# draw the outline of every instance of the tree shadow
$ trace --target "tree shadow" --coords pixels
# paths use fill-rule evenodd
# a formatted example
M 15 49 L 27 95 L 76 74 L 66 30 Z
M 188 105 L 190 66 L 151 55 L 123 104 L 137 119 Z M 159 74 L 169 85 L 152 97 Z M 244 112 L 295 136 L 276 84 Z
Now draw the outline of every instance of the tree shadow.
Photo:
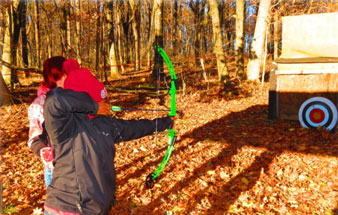
M 157 167 L 160 164 L 167 149 L 167 145 L 164 145 L 163 147 L 151 153 L 155 154 L 160 156 L 155 160 L 147 162 L 143 167 L 138 169 L 134 172 L 130 174 L 129 174 L 122 179 L 117 179 L 117 184 L 122 184 L 132 178 L 137 178 L 141 176 L 142 175 L 147 175 L 144 170 L 148 170 L 153 167 Z M 169 165 L 173 162 L 170 161 L 175 158 L 175 154 L 178 153 L 183 153 L 190 147 L 195 146 L 193 145 L 197 143 L 197 141 L 192 142 L 188 144 L 182 145 L 181 146 L 179 141 L 178 140 L 175 144 L 174 152 L 170 158 L 168 165 L 164 168 L 166 172 L 171 172 L 175 167 L 175 165 Z M 150 156 L 148 155 L 149 154 L 138 157 L 137 159 L 134 159 L 132 163 L 129 163 L 119 167 L 116 167 L 116 171 L 121 172 L 125 171 L 136 164 L 137 163 L 141 161 L 144 161 L 146 157 Z M 157 179 L 157 181 L 160 181 L 163 176 L 161 173 Z
M 185 134 L 180 138 L 180 142 L 187 140 L 191 141 L 186 146 L 182 146 L 175 149 L 175 154 L 179 154 L 184 153 L 188 146 L 192 146 L 202 140 L 208 139 L 220 143 L 225 143 L 220 153 L 214 157 L 206 161 L 192 172 L 191 176 L 187 177 L 180 181 L 153 200 L 147 207 L 154 208 L 158 207 L 161 203 L 162 199 L 176 193 L 186 187 L 188 187 L 202 175 L 206 175 L 211 170 L 215 170 L 217 166 L 224 166 L 232 167 L 232 157 L 238 153 L 244 147 L 258 148 L 265 150 L 260 155 L 256 156 L 250 166 L 231 179 L 214 193 L 206 192 L 208 187 L 200 189 L 197 193 L 189 197 L 189 207 L 184 211 L 188 214 L 196 208 L 197 204 L 201 203 L 202 199 L 207 198 L 211 205 L 205 213 L 209 214 L 216 211 L 228 212 L 229 208 L 239 197 L 244 192 L 251 190 L 260 178 L 262 172 L 268 172 L 271 162 L 284 152 L 293 152 L 305 154 L 323 155 L 330 156 L 338 156 L 338 144 L 328 132 L 301 128 L 298 122 L 286 121 L 281 120 L 275 121 L 271 121 L 267 119 L 268 110 L 266 105 L 257 105 L 240 112 L 234 112 L 224 117 L 208 123 Z M 243 185 L 243 178 L 249 179 L 245 185 Z
M 334 209 L 333 212 L 334 215 L 338 215 L 338 205 L 337 208 Z

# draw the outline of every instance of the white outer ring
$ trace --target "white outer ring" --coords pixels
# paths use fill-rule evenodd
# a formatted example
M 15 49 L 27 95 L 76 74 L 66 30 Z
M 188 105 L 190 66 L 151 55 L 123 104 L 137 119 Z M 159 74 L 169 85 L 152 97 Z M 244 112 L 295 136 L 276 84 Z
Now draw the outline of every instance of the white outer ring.
M 298 113 L 298 117 L 300 122 L 303 127 L 308 128 L 308 127 L 304 122 L 303 117 L 302 119 L 302 114 L 304 110 L 305 106 L 312 102 L 319 101 L 324 103 L 329 106 L 332 112 L 333 116 L 332 116 L 333 118 L 331 124 L 326 127 L 327 130 L 332 130 L 335 126 L 337 123 L 338 119 L 338 115 L 336 106 L 328 99 L 323 97 L 312 97 L 304 102 L 301 106 Z

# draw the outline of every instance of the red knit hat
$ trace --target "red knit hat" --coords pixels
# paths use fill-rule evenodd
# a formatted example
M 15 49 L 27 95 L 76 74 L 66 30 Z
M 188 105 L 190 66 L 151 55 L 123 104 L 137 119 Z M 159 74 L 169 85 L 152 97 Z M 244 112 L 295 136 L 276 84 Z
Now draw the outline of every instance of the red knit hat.
M 99 81 L 93 76 L 89 70 L 80 67 L 77 61 L 73 59 L 68 59 L 68 60 L 64 62 L 63 67 L 65 71 L 67 74 L 67 78 L 65 79 L 64 86 L 65 89 L 69 89 L 80 92 L 86 92 L 97 102 L 98 102 L 107 97 L 107 92 L 105 88 L 103 83 Z
M 68 60 L 67 58 L 67 60 L 63 62 L 63 68 L 67 75 L 68 75 L 73 71 L 77 69 L 80 69 L 80 66 L 77 60 L 69 58 Z

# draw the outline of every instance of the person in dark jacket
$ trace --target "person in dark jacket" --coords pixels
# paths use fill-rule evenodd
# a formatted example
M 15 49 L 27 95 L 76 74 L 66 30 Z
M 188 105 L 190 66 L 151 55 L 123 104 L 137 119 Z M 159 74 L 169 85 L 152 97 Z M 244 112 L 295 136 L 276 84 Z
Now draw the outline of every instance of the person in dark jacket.
M 126 141 L 152 134 L 156 131 L 163 131 L 173 126 L 173 120 L 169 117 L 160 118 L 153 120 L 123 120 L 98 114 L 108 112 L 103 110 L 108 107 L 99 98 L 105 96 L 102 92 L 102 85 L 95 80 L 88 77 L 89 73 L 84 73 L 77 77 L 80 84 L 85 80 L 93 80 L 89 83 L 86 81 L 82 88 L 78 84 L 77 92 L 69 89 L 57 88 L 48 92 L 44 107 L 45 126 L 48 134 L 51 140 L 54 151 L 54 170 L 52 183 L 47 189 L 47 197 L 45 203 L 45 214 L 83 214 L 94 215 L 107 214 L 113 205 L 116 188 L 115 181 L 116 174 L 114 164 L 115 148 L 114 144 L 121 141 Z M 71 79 L 72 71 L 68 76 L 65 82 L 65 88 L 67 81 L 75 81 Z M 88 115 L 96 116 L 91 119 Z M 98 98 L 96 101 L 92 98 Z

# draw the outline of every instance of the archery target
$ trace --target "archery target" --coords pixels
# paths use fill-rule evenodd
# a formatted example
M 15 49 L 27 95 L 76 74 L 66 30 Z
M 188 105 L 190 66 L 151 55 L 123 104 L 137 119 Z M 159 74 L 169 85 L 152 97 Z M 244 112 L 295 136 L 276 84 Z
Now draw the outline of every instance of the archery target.
M 299 110 L 298 117 L 299 115 L 299 120 L 302 126 L 307 128 L 326 127 L 327 130 L 332 130 L 335 126 L 337 123 L 338 118 L 337 109 L 333 103 L 328 99 L 323 97 L 314 97 L 305 101 L 301 106 Z

